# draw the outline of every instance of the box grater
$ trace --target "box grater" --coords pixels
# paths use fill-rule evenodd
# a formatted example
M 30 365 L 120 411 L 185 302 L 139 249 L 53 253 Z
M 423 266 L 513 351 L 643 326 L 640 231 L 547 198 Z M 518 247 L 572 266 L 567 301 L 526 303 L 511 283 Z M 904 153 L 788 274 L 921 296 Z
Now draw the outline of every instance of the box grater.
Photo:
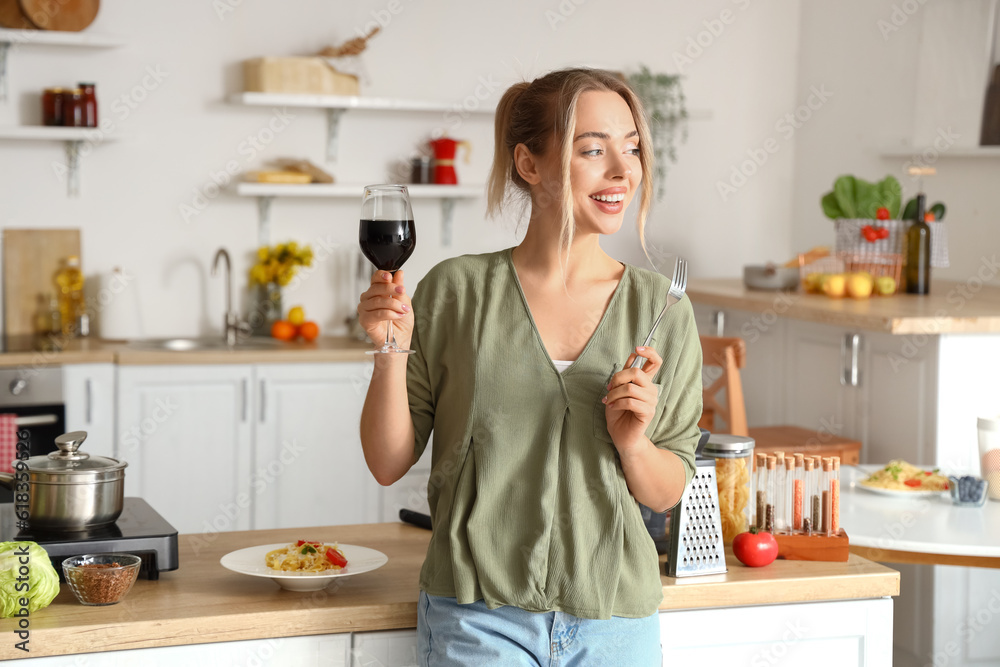
M 727 572 L 722 536 L 720 511 L 714 458 L 696 460 L 696 471 L 691 483 L 684 493 L 680 502 L 671 510 L 670 539 L 667 566 L 667 576 L 680 577 L 714 574 Z

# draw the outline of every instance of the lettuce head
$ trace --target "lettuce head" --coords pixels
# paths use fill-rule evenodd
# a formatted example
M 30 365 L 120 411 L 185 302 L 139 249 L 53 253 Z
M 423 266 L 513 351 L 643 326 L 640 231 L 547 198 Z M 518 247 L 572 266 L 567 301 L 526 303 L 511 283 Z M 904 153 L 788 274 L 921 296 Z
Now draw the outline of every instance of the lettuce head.
M 34 612 L 49 605 L 59 592 L 60 587 L 58 574 L 53 567 L 46 551 L 36 543 L 31 541 L 0 542 L 0 617 L 5 618 L 11 617 L 20 609 L 20 598 L 27 598 L 29 612 Z M 23 572 L 22 567 L 26 567 L 27 575 Z

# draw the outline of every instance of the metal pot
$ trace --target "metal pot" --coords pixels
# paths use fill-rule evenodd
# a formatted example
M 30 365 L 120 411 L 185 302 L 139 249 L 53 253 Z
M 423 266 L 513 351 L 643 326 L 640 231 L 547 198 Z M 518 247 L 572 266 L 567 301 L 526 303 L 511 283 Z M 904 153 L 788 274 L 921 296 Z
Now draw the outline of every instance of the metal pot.
M 27 462 L 29 479 L 28 522 L 32 529 L 43 531 L 77 531 L 112 523 L 120 516 L 123 507 L 124 489 L 124 469 L 127 463 L 78 451 L 88 434 L 84 430 L 62 434 L 54 440 L 60 451 L 43 456 L 33 456 Z M 0 484 L 13 490 L 15 486 L 14 474 L 0 473 Z

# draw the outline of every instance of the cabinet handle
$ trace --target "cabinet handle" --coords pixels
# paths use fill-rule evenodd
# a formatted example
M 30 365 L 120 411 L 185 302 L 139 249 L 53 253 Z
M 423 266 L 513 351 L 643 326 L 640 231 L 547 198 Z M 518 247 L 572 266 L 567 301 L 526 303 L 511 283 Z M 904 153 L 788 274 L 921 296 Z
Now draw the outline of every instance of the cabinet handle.
M 861 335 L 856 333 L 850 334 L 844 336 L 842 343 L 842 357 L 843 369 L 841 377 L 841 382 L 842 386 L 859 387 L 861 377 L 859 366 L 859 359 L 861 340 Z M 847 359 L 848 353 L 850 356 L 849 363 Z
M 246 424 L 248 417 L 248 380 L 245 378 L 241 380 L 242 404 L 242 414 L 241 421 Z
M 725 312 L 720 310 L 718 311 L 714 311 L 713 316 L 713 325 L 716 331 L 715 335 L 718 337 L 723 337 L 725 329 Z
M 93 402 L 92 381 L 89 377 L 85 381 L 85 421 L 88 425 L 92 424 L 92 418 L 93 414 L 92 406 Z
M 260 422 L 264 423 L 266 419 L 266 381 L 262 378 L 260 381 Z

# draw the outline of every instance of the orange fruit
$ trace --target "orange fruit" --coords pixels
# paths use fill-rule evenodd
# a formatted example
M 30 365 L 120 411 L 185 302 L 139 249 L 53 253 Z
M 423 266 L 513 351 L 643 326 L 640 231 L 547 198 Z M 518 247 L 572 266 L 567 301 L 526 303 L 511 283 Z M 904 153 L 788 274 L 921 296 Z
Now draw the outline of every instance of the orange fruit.
M 303 339 L 310 342 L 316 339 L 319 335 L 320 331 L 318 326 L 315 322 L 307 321 L 301 324 L 299 328 L 299 333 Z
M 278 320 L 272 325 L 271 332 L 271 336 L 274 338 L 285 341 L 291 341 L 295 339 L 298 334 L 297 328 L 292 324 L 285 320 Z

